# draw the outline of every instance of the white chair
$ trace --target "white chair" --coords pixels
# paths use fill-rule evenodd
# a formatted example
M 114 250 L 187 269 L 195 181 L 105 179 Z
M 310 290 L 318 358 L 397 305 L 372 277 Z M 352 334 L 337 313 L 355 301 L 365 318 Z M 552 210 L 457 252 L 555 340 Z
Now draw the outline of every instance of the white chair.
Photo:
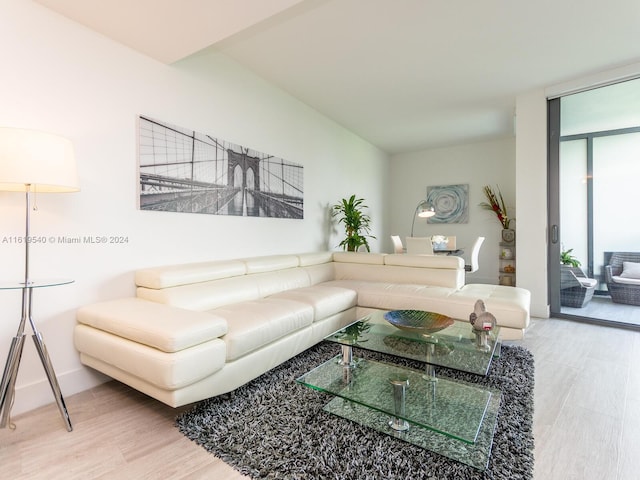
M 447 236 L 447 249 L 450 250 L 454 251 L 457 250 L 457 243 L 456 236 Z
M 470 265 L 465 265 L 465 271 L 470 272 L 475 272 L 479 269 L 478 258 L 480 248 L 486 237 L 477 237 L 477 238 L 472 248 L 470 256 Z
M 400 236 L 396 235 L 391 235 L 391 238 L 393 243 L 394 249 L 394 253 L 399 254 L 404 253 L 404 247 L 401 240 Z
M 434 255 L 433 247 L 431 237 L 406 237 L 407 253 L 408 254 L 430 255 Z

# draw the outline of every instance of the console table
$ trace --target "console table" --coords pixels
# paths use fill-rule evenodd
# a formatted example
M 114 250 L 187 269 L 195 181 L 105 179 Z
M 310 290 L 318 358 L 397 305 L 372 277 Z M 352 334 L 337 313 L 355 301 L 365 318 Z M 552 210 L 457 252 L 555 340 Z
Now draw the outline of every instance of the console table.
M 26 324 L 28 320 L 31 327 L 33 340 L 43 366 L 60 412 L 66 425 L 68 432 L 73 430 L 64 399 L 54 370 L 45 345 L 32 317 L 32 301 L 34 289 L 58 286 L 73 283 L 73 280 L 59 280 L 32 281 L 19 283 L 0 283 L 0 290 L 22 290 L 22 313 L 20 323 L 16 334 L 12 341 L 0 386 L 0 428 L 5 428 L 9 425 L 11 409 L 15 392 L 15 384 L 20 364 L 24 344 Z

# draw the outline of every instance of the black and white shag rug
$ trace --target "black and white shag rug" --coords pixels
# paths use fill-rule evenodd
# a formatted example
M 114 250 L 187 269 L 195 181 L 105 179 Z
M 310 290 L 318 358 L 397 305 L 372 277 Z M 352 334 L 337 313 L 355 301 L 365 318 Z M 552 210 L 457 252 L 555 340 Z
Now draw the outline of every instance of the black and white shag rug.
M 533 436 L 532 432 L 534 373 L 534 361 L 531 352 L 520 346 L 503 346 L 501 356 L 493 362 L 488 376 L 484 377 L 438 368 L 439 376 L 467 381 L 502 390 L 502 398 L 488 468 L 482 471 L 323 411 L 332 396 L 298 384 L 295 379 L 339 353 L 337 345 L 323 342 L 236 390 L 233 395 L 208 399 L 178 417 L 176 423 L 182 433 L 242 473 L 254 479 L 347 479 L 351 480 L 368 479 L 503 479 L 516 480 L 533 478 Z M 402 364 L 418 369 L 424 368 L 422 363 L 355 349 L 354 354 L 369 359 Z

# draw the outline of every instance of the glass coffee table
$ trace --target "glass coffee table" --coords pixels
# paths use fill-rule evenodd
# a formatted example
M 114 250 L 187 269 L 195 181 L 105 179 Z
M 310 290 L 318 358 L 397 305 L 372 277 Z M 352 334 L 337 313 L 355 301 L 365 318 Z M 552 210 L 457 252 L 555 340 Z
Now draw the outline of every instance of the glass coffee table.
M 434 366 L 444 366 L 485 376 L 499 345 L 497 334 L 477 340 L 469 322 L 456 321 L 438 332 L 421 335 L 396 328 L 385 320 L 383 312 L 376 312 L 330 335 L 327 340 L 341 345 L 343 352 L 297 379 L 300 384 L 332 394 L 334 398 L 324 407 L 325 411 L 348 419 L 482 470 L 487 467 L 501 396 L 501 391 L 469 383 L 435 376 Z M 356 347 L 427 362 L 426 371 L 354 357 L 352 347 Z
M 343 360 L 347 362 L 352 355 L 352 347 L 378 352 L 425 362 L 426 374 L 435 379 L 435 367 L 439 366 L 481 375 L 487 375 L 492 359 L 500 356 L 501 344 L 499 337 L 500 327 L 496 326 L 492 331 L 474 331 L 471 325 L 468 321 L 450 319 L 450 322 L 440 322 L 440 330 L 434 328 L 422 330 L 415 328 L 402 329 L 395 326 L 384 317 L 395 318 L 390 315 L 405 312 L 428 313 L 416 311 L 395 311 L 391 312 L 377 311 L 328 336 L 324 339 L 342 345 Z

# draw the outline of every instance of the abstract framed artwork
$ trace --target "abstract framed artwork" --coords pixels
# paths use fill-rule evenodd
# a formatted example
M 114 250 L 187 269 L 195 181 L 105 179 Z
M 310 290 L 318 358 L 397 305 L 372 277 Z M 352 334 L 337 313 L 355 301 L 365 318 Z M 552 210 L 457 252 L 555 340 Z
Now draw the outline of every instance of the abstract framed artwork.
M 146 117 L 138 116 L 139 208 L 144 210 L 225 215 L 303 219 L 303 166 L 295 163 L 205 134 Z
M 456 184 L 458 185 L 427 186 L 427 201 L 435 210 L 435 215 L 427 219 L 427 222 L 431 224 L 456 223 L 468 223 L 469 217 L 469 184 Z

